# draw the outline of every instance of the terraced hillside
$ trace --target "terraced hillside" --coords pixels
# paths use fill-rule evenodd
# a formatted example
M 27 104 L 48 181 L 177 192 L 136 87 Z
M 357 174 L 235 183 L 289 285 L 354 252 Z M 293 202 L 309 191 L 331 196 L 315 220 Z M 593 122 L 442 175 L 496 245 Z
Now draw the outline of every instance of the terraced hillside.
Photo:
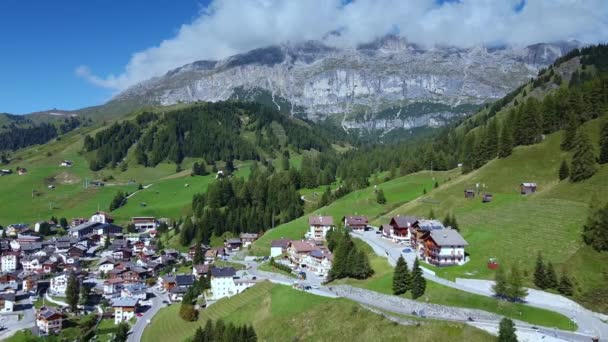
M 357 304 L 344 299 L 330 299 L 295 290 L 285 286 L 263 282 L 234 297 L 223 299 L 203 310 L 197 322 L 184 322 L 178 315 L 179 305 L 173 305 L 160 311 L 154 318 L 144 333 L 142 341 L 146 342 L 165 341 L 183 341 L 192 336 L 198 326 L 203 326 L 208 319 L 220 319 L 237 324 L 253 324 L 260 341 L 345 341 L 399 340 L 404 341 L 446 341 L 450 340 L 493 341 L 493 337 L 484 332 L 462 324 L 434 322 L 428 322 L 418 327 L 401 326 L 363 309 Z

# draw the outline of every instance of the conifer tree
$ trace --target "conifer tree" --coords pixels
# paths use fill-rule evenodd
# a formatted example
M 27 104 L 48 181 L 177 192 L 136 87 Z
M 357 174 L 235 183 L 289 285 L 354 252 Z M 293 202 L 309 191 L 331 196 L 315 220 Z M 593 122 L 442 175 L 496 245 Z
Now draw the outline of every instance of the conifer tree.
M 564 160 L 563 159 L 559 169 L 559 177 L 560 181 L 565 179 L 569 177 L 570 170 L 569 169 L 567 162 Z
M 116 342 L 126 342 L 128 338 L 129 326 L 126 322 L 121 322 L 117 327 L 114 337 L 113 341 Z
M 454 213 L 452 213 L 451 220 L 451 225 L 453 230 L 459 231 L 459 225 L 457 221 L 456 217 Z
M 586 133 L 581 128 L 577 133 L 573 150 L 572 167 L 571 165 L 570 182 L 576 182 L 581 181 L 589 178 L 597 172 L 598 167 L 596 159 L 595 151 Z
M 523 279 L 521 274 L 517 266 L 518 265 L 513 265 L 508 279 L 508 287 L 507 296 L 512 299 L 524 299 L 528 294 L 527 290 L 523 285 Z
M 376 194 L 376 199 L 378 204 L 384 204 L 386 203 L 386 199 L 384 193 L 385 192 L 381 189 L 379 189 Z
M 410 288 L 410 275 L 407 263 L 401 255 L 396 264 L 393 277 L 393 282 L 392 287 L 394 295 L 400 295 L 406 293 Z
M 547 266 L 546 272 L 547 288 L 555 289 L 558 285 L 558 281 L 557 276 L 552 263 L 550 261 Z
M 195 251 L 193 259 L 193 265 L 198 265 L 204 263 L 204 254 L 200 242 L 197 242 L 195 247 Z
M 573 285 L 571 280 L 565 271 L 564 271 L 561 276 L 559 284 L 557 290 L 562 294 L 568 296 L 572 296 L 573 294 Z
M 450 213 L 447 213 L 442 223 L 445 227 L 449 227 L 452 226 L 452 219 Z
M 511 319 L 504 317 L 500 322 L 499 327 L 499 331 L 498 342 L 518 342 L 517 338 L 515 326 Z
M 416 299 L 420 297 L 425 294 L 426 288 L 426 280 L 423 276 L 422 270 L 420 267 L 418 258 L 416 258 L 414 263 L 412 272 L 411 277 L 411 294 L 413 299 Z
M 601 164 L 608 163 L 608 120 L 604 120 L 604 122 L 601 129 L 600 138 L 600 148 L 599 163 Z
M 492 289 L 496 297 L 503 297 L 507 296 L 508 288 L 507 280 L 506 275 L 502 266 L 498 266 L 500 267 L 496 269 L 495 278 L 495 283 L 492 287 Z
M 498 153 L 498 158 L 505 158 L 511 155 L 513 148 L 513 140 L 511 128 L 509 122 L 504 122 L 502 126 L 500 137 Z
M 592 205 L 590 208 L 590 212 L 586 223 L 583 228 L 583 239 L 585 243 L 589 245 L 597 251 L 601 252 L 604 251 L 608 251 L 608 203 L 603 207 L 599 207 L 596 203 L 598 202 L 592 199 Z
M 487 160 L 495 159 L 498 153 L 499 141 L 499 136 L 497 120 L 493 118 L 490 122 L 488 126 L 487 133 L 486 146 Z
M 562 142 L 560 146 L 563 151 L 567 151 L 571 150 L 574 146 L 575 141 L 579 124 L 578 120 L 572 112 L 568 112 L 568 121 L 566 125 L 564 136 Z
M 69 307 L 72 312 L 76 312 L 80 294 L 80 285 L 79 281 L 72 272 L 68 277 L 66 291 L 66 299 Z
M 547 288 L 547 274 L 546 272 L 544 262 L 541 253 L 539 252 L 537 256 L 536 265 L 535 263 L 534 279 L 534 283 L 538 288 L 543 289 Z

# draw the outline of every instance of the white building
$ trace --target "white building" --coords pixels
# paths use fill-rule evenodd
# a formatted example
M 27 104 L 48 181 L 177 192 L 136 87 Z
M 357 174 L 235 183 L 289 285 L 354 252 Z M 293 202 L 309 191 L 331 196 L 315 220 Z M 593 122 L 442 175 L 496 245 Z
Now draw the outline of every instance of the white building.
M 145 231 L 155 229 L 158 227 L 157 221 L 156 221 L 155 217 L 132 217 L 132 223 L 135 227 L 137 231 Z
M 16 270 L 18 265 L 18 253 L 10 252 L 8 252 L 3 254 L 0 258 L 0 271 L 5 272 L 11 272 Z
M 128 321 L 135 316 L 137 305 L 139 300 L 137 298 L 123 297 L 119 297 L 114 300 L 112 305 L 114 312 L 115 324 L 119 324 L 124 321 Z
M 63 273 L 51 278 L 50 283 L 50 288 L 49 288 L 52 294 L 58 295 L 65 296 L 67 287 L 68 279 L 69 278 L 67 274 Z
M 24 271 L 31 272 L 38 272 L 42 270 L 43 266 L 43 261 L 38 257 L 27 257 L 23 259 L 22 258 L 21 263 L 24 270 Z
M 110 223 L 110 217 L 104 213 L 102 212 L 97 212 L 97 213 L 91 216 L 90 222 L 96 222 L 104 224 L 109 223 Z
M 332 262 L 333 258 L 331 252 L 327 251 L 317 250 L 313 250 L 304 258 L 304 262 L 309 270 L 313 272 L 318 276 L 323 278 L 327 277 L 332 266 Z
M 4 294 L 0 294 L 0 313 L 9 313 L 13 312 L 14 308 L 15 300 L 15 294 L 13 293 L 2 293 Z
M 62 329 L 63 315 L 57 310 L 51 308 L 41 307 L 36 316 L 36 325 L 42 335 L 47 335 L 51 333 L 59 333 Z
M 278 239 L 280 240 L 275 240 L 271 241 L 271 249 L 270 256 L 273 257 L 277 257 L 286 252 L 288 247 L 289 247 L 291 241 L 287 239 Z
M 335 227 L 333 220 L 333 217 L 329 216 L 309 216 L 309 238 L 319 241 L 324 241 L 327 233 L 329 230 Z
M 141 283 L 135 283 L 137 284 L 133 284 L 125 286 L 121 291 L 121 297 L 126 297 L 135 298 L 141 300 L 146 300 L 147 298 L 147 286 Z
M 424 243 L 424 247 L 422 249 L 425 261 L 438 266 L 463 265 L 467 260 L 465 253 L 465 248 L 468 244 L 456 230 L 450 229 L 440 229 L 430 231 L 430 234 Z
M 211 292 L 209 298 L 211 300 L 218 300 L 222 298 L 229 297 L 240 293 L 249 287 L 255 285 L 255 281 L 243 280 L 236 278 L 236 272 L 234 268 L 230 267 L 226 267 L 222 268 L 211 268 Z

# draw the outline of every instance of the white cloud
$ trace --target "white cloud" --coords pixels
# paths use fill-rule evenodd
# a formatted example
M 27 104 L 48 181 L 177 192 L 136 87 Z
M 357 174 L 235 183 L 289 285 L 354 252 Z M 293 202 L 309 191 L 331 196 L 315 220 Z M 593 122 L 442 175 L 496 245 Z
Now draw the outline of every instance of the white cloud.
M 116 90 L 122 90 L 134 84 L 165 73 L 169 70 L 197 60 L 219 59 L 260 47 L 289 41 L 295 42 L 326 37 L 328 32 L 339 31 L 340 37 L 332 36 L 330 43 L 351 45 L 368 41 L 398 29 L 401 35 L 411 41 L 423 44 L 447 44 L 461 46 L 498 43 L 520 45 L 574 38 L 587 42 L 605 41 L 608 37 L 608 6 L 604 0 L 528 0 L 522 10 L 517 13 L 514 9 L 521 0 L 466 0 L 439 5 L 435 0 L 357 0 L 344 5 L 341 0 L 248 0 L 214 0 L 193 22 L 182 26 L 173 38 L 162 41 L 159 45 L 133 54 L 124 71 L 117 75 L 97 76 L 86 66 L 78 66 L 76 74 L 94 84 Z

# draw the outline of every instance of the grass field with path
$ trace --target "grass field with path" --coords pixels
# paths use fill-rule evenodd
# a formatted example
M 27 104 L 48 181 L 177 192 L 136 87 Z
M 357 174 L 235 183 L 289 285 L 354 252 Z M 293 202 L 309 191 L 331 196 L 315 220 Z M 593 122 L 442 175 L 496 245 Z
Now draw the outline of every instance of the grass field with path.
M 354 341 L 390 340 L 411 341 L 446 341 L 450 340 L 493 341 L 495 338 L 484 332 L 462 324 L 435 322 L 410 327 L 400 326 L 362 308 L 357 304 L 344 299 L 330 299 L 295 290 L 285 286 L 263 282 L 234 297 L 223 299 L 202 312 L 197 322 L 185 322 L 178 315 L 179 305 L 173 305 L 160 311 L 145 331 L 142 340 L 146 342 L 165 341 L 183 341 L 192 336 L 197 327 L 204 325 L 207 319 L 221 319 L 236 324 L 253 324 L 259 340 L 266 341 Z

